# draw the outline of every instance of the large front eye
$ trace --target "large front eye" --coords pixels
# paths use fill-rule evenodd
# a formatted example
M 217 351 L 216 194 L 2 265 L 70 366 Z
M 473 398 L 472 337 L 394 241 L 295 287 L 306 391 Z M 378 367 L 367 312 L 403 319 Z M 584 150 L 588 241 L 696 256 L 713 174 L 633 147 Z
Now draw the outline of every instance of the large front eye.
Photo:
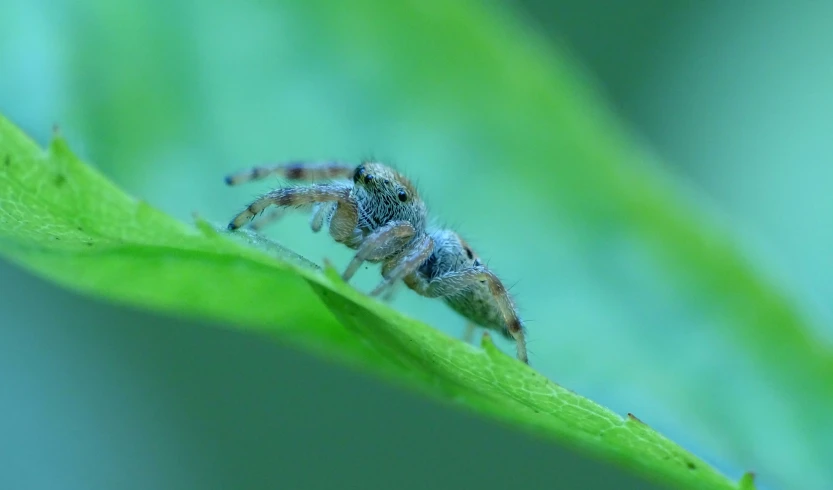
M 353 179 L 354 183 L 358 183 L 360 179 L 361 179 L 363 175 L 365 170 L 363 165 L 361 165 L 356 168 L 354 172 Z
M 400 190 L 398 193 L 398 197 L 401 202 L 403 202 L 407 201 L 408 197 L 407 193 L 403 190 Z

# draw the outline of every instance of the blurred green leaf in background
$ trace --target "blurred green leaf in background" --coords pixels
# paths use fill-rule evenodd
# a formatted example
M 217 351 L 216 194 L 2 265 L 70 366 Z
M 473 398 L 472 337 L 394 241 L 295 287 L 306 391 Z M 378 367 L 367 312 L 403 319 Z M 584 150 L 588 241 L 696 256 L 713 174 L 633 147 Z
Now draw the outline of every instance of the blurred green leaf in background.
M 100 0 L 41 2 L 5 0 L 0 25 L 0 111 L 45 143 L 52 123 L 60 123 L 73 147 L 128 192 L 186 221 L 194 210 L 211 221 L 224 221 L 253 196 L 279 181 L 230 190 L 221 181 L 225 173 L 270 160 L 375 157 L 388 160 L 417 180 L 433 214 L 459 230 L 512 288 L 529 326 L 530 361 L 543 375 L 622 414 L 629 411 L 733 477 L 754 468 L 761 488 L 829 488 L 833 450 L 833 356 L 831 352 L 833 275 L 830 181 L 833 149 L 830 143 L 833 64 L 825 54 L 831 33 L 831 6 L 747 7 L 708 2 L 696 6 L 644 0 L 606 10 L 579 2 L 404 2 L 358 1 L 338 8 L 324 1 L 107 2 Z M 294 216 L 269 231 L 273 239 L 315 261 L 325 256 L 344 265 L 350 253 L 307 229 L 305 216 Z M 457 337 L 464 322 L 435 301 L 400 293 L 395 307 Z M 365 290 L 379 274 L 369 268 L 355 282 Z

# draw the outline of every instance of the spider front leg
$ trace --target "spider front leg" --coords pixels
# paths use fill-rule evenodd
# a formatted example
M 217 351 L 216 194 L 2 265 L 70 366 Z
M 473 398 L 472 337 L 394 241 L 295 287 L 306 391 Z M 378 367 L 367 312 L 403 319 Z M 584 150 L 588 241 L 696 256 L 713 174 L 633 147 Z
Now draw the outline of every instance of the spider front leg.
M 335 203 L 336 210 L 331 221 L 330 233 L 337 242 L 342 243 L 355 239 L 355 232 L 358 221 L 358 206 L 351 196 L 351 185 L 334 182 L 333 184 L 314 184 L 302 187 L 292 187 L 276 189 L 265 194 L 253 202 L 243 211 L 233 218 L 227 227 L 232 231 L 238 229 L 271 205 L 275 205 L 281 208 L 294 207 L 300 207 L 322 203 Z
M 366 261 L 377 262 L 394 255 L 399 251 L 411 240 L 415 233 L 413 226 L 408 221 L 394 221 L 380 227 L 366 237 L 359 247 L 356 254 L 341 277 L 345 282 L 349 281 L 362 264 Z
M 278 175 L 289 180 L 317 180 L 341 178 L 349 177 L 355 169 L 355 165 L 339 162 L 307 162 L 301 161 L 254 167 L 238 173 L 227 175 L 225 181 L 227 185 L 233 186 L 264 179 L 272 175 Z M 314 210 L 310 225 L 314 232 L 318 232 L 322 228 L 325 217 L 328 211 L 332 211 L 334 203 L 326 205 L 317 205 Z M 258 231 L 286 216 L 286 210 L 278 209 L 260 219 L 251 223 L 249 227 L 254 231 Z
M 504 320 L 506 331 L 516 340 L 517 355 L 518 359 L 528 364 L 526 345 L 522 324 L 514 305 L 504 286 L 494 273 L 482 266 L 477 266 L 460 271 L 449 272 L 430 281 L 411 280 L 410 284 L 418 293 L 428 297 L 452 297 L 458 295 L 465 294 L 474 287 L 478 287 L 481 282 L 488 284 L 489 292 L 494 299 Z
M 356 166 L 336 161 L 330 162 L 310 162 L 300 161 L 254 167 L 225 177 L 226 185 L 234 186 L 249 182 L 263 179 L 272 175 L 278 175 L 290 180 L 312 180 L 331 179 L 351 176 Z
M 427 235 L 413 243 L 394 257 L 388 260 L 383 266 L 382 273 L 384 280 L 369 294 L 372 296 L 379 296 L 383 291 L 388 291 L 399 281 L 412 274 L 426 261 L 433 251 L 434 247 L 434 240 Z
M 312 215 L 310 221 L 310 228 L 316 233 L 320 231 L 328 214 L 334 212 L 336 203 L 319 203 L 313 206 Z M 280 208 L 272 211 L 268 214 L 250 222 L 249 227 L 254 231 L 259 232 L 268 226 L 283 218 L 287 213 L 286 208 Z
M 250 221 L 248 228 L 254 231 L 259 232 L 264 228 L 269 225 L 279 220 L 284 217 L 287 213 L 286 209 L 274 209 L 268 214 L 263 216 L 257 220 Z

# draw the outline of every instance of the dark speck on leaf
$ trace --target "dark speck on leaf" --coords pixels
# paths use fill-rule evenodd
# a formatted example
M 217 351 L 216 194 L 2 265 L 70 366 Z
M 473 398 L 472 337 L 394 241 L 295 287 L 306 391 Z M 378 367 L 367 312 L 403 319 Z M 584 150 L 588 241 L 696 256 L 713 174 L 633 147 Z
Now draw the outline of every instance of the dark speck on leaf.
M 687 462 L 687 465 L 688 469 L 692 470 L 696 469 L 696 465 L 692 462 Z
M 57 174 L 59 175 L 56 175 L 53 181 L 55 185 L 59 187 L 63 186 L 66 182 L 66 180 L 67 180 L 65 176 L 61 174 Z
M 94 245 L 93 242 L 86 242 L 86 245 L 91 247 L 92 246 Z
M 10 155 L 6 155 L 4 159 L 4 165 L 6 166 L 10 166 L 11 162 L 11 158 Z

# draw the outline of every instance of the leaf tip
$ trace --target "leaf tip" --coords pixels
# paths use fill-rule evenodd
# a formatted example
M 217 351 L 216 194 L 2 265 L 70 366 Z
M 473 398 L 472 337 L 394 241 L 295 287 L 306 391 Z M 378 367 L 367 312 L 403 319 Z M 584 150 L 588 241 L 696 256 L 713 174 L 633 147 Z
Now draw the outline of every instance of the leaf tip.
M 751 471 L 747 471 L 741 478 L 739 482 L 739 490 L 755 490 L 755 480 L 756 474 Z
M 481 337 L 480 347 L 491 357 L 503 355 L 501 351 L 497 347 L 494 343 L 492 337 L 488 331 L 484 331 Z

